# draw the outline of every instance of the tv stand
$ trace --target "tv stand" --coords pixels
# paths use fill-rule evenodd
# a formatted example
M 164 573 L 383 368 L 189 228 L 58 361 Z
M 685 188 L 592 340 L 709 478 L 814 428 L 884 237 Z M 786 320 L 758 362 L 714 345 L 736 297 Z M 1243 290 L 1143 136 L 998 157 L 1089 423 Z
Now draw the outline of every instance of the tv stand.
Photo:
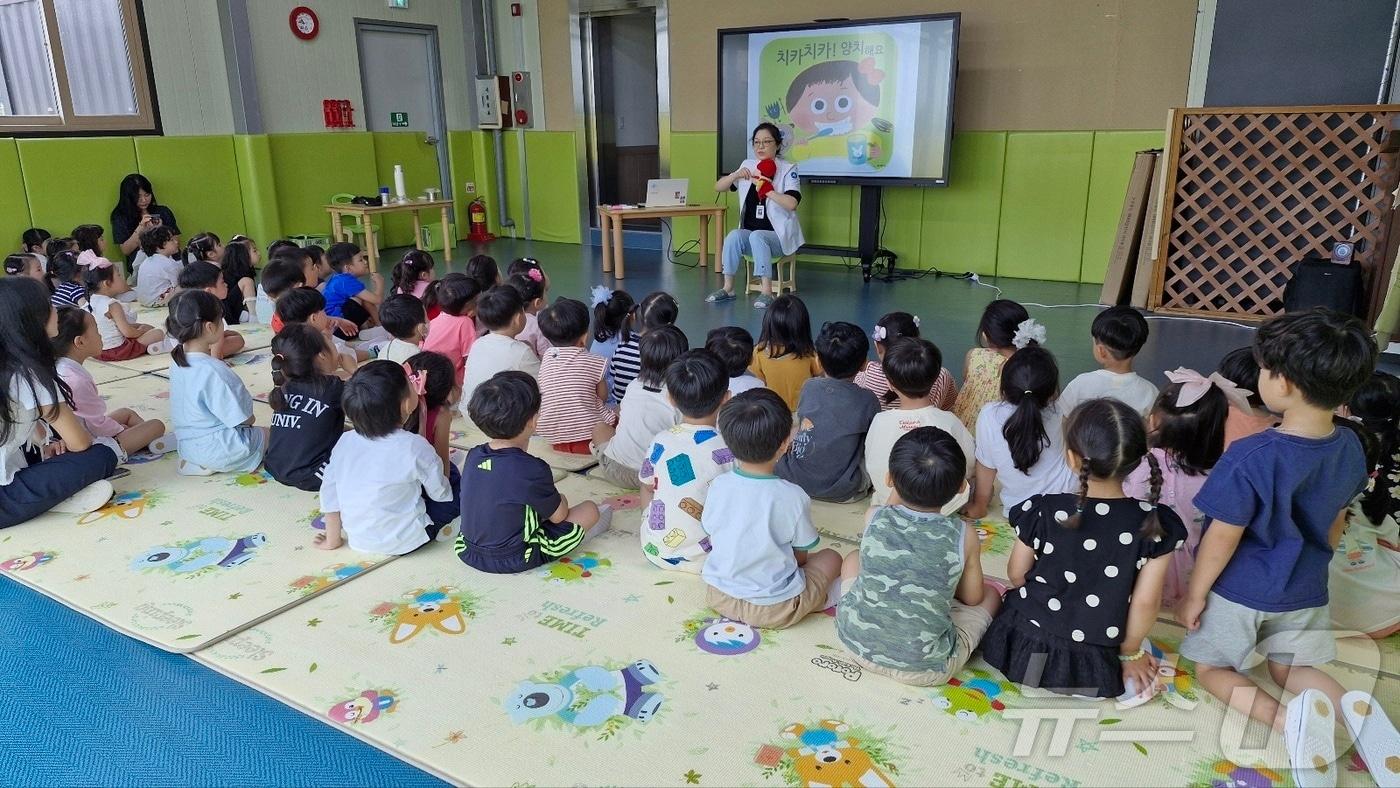
M 884 281 L 898 281 L 895 273 L 897 255 L 891 251 L 879 246 L 881 211 L 882 187 L 878 185 L 860 185 L 858 237 L 856 247 L 848 247 L 813 244 L 804 244 L 798 252 L 813 255 L 860 259 L 863 281 L 870 282 L 877 267 L 884 269 L 880 278 Z M 883 262 L 877 266 L 877 260 Z

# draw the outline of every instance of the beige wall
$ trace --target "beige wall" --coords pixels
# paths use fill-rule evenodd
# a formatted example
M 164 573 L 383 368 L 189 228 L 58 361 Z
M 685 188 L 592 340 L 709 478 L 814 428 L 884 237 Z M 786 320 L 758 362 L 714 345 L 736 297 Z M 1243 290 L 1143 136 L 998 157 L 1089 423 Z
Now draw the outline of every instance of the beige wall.
M 973 3 L 938 0 L 883 0 L 862 5 L 854 15 L 849 0 L 673 0 L 669 1 L 672 128 L 677 131 L 714 131 L 716 106 L 716 32 L 719 28 L 791 23 L 826 17 L 881 16 L 962 11 L 955 123 L 959 130 L 1097 130 L 1161 128 L 1170 107 L 1185 105 L 1196 15 L 1196 0 L 983 0 Z M 572 70 L 568 61 L 568 0 L 540 0 L 540 37 L 546 55 L 544 80 L 550 128 L 572 129 Z
M 162 128 L 165 135 L 200 135 L 229 134 L 233 132 L 232 112 L 220 29 L 213 0 L 144 0 L 143 8 Z

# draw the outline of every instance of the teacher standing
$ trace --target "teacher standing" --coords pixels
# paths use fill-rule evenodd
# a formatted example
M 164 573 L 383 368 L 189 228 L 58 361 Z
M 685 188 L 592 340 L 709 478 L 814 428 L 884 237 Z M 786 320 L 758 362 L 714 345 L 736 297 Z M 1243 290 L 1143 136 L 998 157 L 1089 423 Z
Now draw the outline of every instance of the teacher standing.
M 141 250 L 140 235 L 146 230 L 157 225 L 165 225 L 175 234 L 177 243 L 180 232 L 174 212 L 157 202 L 151 182 L 144 176 L 138 173 L 133 173 L 124 177 L 120 184 L 118 201 L 110 215 L 113 240 L 119 243 L 121 251 L 126 258 L 128 273 Z
M 717 192 L 737 190 L 742 208 L 740 226 L 725 237 L 722 256 L 724 279 L 722 288 L 709 295 L 706 300 L 712 304 L 736 298 L 734 279 L 745 254 L 753 259 L 754 273 L 761 279 L 761 292 L 754 302 L 754 308 L 766 308 L 773 302 L 772 267 L 774 258 L 794 254 L 804 241 L 796 211 L 801 199 L 798 171 L 795 165 L 780 158 L 783 136 L 775 124 L 764 122 L 756 126 L 751 136 L 754 158 L 747 159 L 737 170 L 719 179 L 714 186 Z

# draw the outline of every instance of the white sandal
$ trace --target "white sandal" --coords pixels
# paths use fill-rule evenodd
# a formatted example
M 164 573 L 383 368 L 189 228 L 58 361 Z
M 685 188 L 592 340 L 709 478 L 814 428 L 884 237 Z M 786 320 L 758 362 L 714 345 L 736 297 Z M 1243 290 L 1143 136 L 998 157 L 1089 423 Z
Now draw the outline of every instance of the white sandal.
M 1319 690 L 1309 689 L 1296 696 L 1287 706 L 1285 738 L 1295 784 L 1300 788 L 1334 788 L 1337 784 L 1336 752 L 1334 739 L 1335 711 L 1329 698 Z
M 1372 695 L 1363 691 L 1355 690 L 1345 694 L 1342 699 L 1341 715 L 1356 744 L 1357 749 L 1380 788 L 1400 788 L 1400 734 L 1381 706 Z

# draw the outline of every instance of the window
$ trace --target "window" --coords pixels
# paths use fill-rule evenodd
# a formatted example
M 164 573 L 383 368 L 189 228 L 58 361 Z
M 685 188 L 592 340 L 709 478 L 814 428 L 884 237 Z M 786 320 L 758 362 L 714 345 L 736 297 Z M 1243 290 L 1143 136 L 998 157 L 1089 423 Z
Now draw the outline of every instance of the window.
M 135 0 L 0 0 L 0 133 L 33 132 L 45 133 L 155 130 L 156 124 L 143 34 Z

